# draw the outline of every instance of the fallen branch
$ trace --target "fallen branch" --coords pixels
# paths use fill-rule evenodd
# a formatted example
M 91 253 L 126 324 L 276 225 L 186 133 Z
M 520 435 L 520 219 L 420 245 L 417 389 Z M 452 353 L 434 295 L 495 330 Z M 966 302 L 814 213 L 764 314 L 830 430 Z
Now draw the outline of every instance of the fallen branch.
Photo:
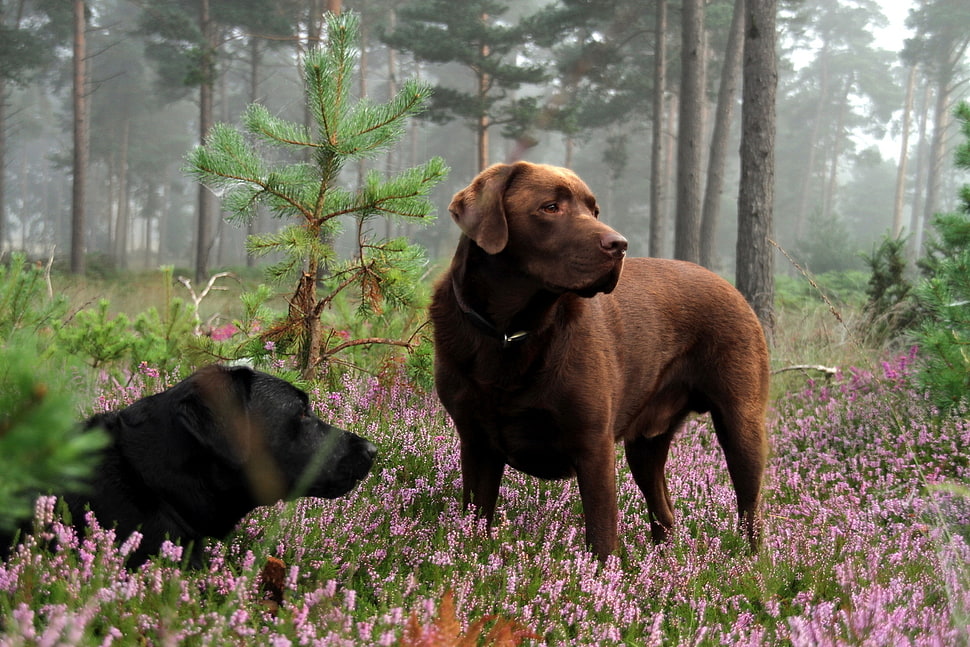
M 218 290 L 223 291 L 229 288 L 214 285 L 217 279 L 232 276 L 232 272 L 219 272 L 210 277 L 207 284 L 201 293 L 197 294 L 190 279 L 180 276 L 177 279 L 189 292 L 194 309 L 194 318 L 196 323 L 194 331 L 195 335 L 202 335 L 202 323 L 199 308 L 202 301 L 212 290 Z
M 777 374 L 792 371 L 816 371 L 824 373 L 832 377 L 840 371 L 837 367 L 831 367 L 820 365 L 801 364 L 799 365 L 794 365 L 774 370 L 771 374 Z

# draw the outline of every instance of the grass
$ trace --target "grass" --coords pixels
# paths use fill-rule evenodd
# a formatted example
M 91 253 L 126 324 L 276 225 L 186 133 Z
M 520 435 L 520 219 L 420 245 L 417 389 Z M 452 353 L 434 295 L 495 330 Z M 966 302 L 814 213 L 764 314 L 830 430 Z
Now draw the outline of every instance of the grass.
M 651 545 L 644 502 L 618 454 L 621 549 L 603 565 L 584 549 L 582 513 L 575 481 L 543 482 L 508 469 L 503 484 L 493 532 L 460 509 L 460 473 L 455 432 L 436 399 L 400 381 L 345 376 L 337 388 L 310 392 L 320 416 L 373 440 L 382 451 L 371 474 L 353 493 L 336 501 L 305 499 L 256 510 L 226 540 L 207 544 L 208 564 L 202 571 L 183 568 L 181 547 L 169 546 L 138 571 L 126 571 L 122 560 L 136 538 L 116 538 L 110 529 L 96 529 L 79 538 L 58 520 L 52 499 L 41 499 L 36 512 L 37 536 L 60 538 L 57 550 L 31 537 L 0 569 L 0 647 L 43 644 L 336 645 L 458 644 L 433 640 L 447 634 L 441 617 L 453 602 L 455 619 L 466 631 L 495 616 L 535 634 L 524 645 L 966 645 L 970 624 L 970 497 L 970 426 L 966 410 L 943 416 L 912 384 L 913 352 L 885 359 L 853 339 L 851 306 L 835 321 L 825 305 L 801 305 L 780 311 L 772 368 L 811 362 L 840 368 L 835 376 L 787 372 L 776 375 L 769 421 L 773 449 L 765 492 L 766 535 L 762 551 L 751 557 L 735 527 L 734 496 L 707 417 L 691 420 L 676 440 L 667 470 L 678 519 L 672 541 L 660 548 Z M 109 379 L 99 383 L 90 410 L 123 404 L 165 387 L 146 369 L 122 387 Z M 261 574 L 270 557 L 283 560 L 282 603 L 274 613 L 266 604 Z M 423 627 L 426 643 L 409 639 L 408 627 Z M 151 305 L 142 293 L 138 308 Z
M 547 483 L 510 471 L 504 480 L 496 526 L 491 535 L 459 506 L 460 475 L 454 431 L 436 400 L 402 385 L 348 380 L 339 391 L 312 394 L 321 416 L 373 439 L 382 450 L 371 476 L 351 495 L 335 501 L 308 499 L 255 511 L 228 540 L 209 544 L 209 566 L 202 571 L 180 570 L 180 551 L 173 547 L 138 571 L 126 572 L 113 532 L 104 529 L 73 541 L 47 508 L 38 514 L 42 530 L 66 537 L 65 548 L 50 553 L 31 541 L 0 568 L 0 644 L 311 644 L 344 645 L 396 644 L 411 614 L 432 626 L 440 599 L 451 591 L 458 620 L 466 625 L 489 615 L 513 620 L 542 637 L 528 644 L 649 645 L 673 644 L 830 645 L 958 644 L 967 642 L 970 502 L 947 484 L 968 482 L 970 426 L 964 416 L 940 416 L 909 384 L 912 355 L 904 355 L 876 370 L 847 370 L 827 384 L 810 384 L 777 400 L 771 416 L 773 454 L 766 493 L 767 528 L 764 548 L 751 558 L 735 529 L 733 494 L 706 417 L 689 423 L 674 446 L 668 473 L 678 515 L 677 533 L 663 549 L 651 545 L 643 501 L 624 467 L 619 474 L 622 549 L 603 566 L 585 552 L 578 493 L 574 481 Z M 286 563 L 283 604 L 273 616 L 260 603 L 259 571 L 271 555 Z

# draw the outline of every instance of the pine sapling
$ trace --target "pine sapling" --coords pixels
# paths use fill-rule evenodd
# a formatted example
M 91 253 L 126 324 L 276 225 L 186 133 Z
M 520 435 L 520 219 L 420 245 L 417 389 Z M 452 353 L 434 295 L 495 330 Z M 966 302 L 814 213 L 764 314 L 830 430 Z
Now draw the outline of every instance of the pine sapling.
M 352 190 L 340 185 L 340 171 L 350 162 L 373 157 L 394 145 L 402 137 L 407 119 L 422 111 L 430 93 L 429 86 L 413 80 L 405 82 L 398 94 L 385 104 L 350 97 L 358 58 L 359 18 L 349 12 L 328 16 L 327 47 L 307 53 L 303 67 L 307 107 L 311 127 L 281 119 L 259 104 L 251 104 L 242 118 L 242 129 L 222 123 L 212 128 L 204 144 L 190 153 L 188 171 L 222 197 L 223 205 L 235 220 L 250 221 L 262 206 L 285 224 L 276 232 L 250 236 L 246 246 L 253 256 L 274 255 L 280 259 L 267 268 L 267 276 L 275 282 L 296 281 L 287 313 L 261 332 L 261 339 L 295 355 L 304 378 L 309 379 L 338 352 L 357 345 L 383 343 L 411 346 L 411 341 L 377 338 L 347 340 L 322 326 L 321 315 L 342 292 L 356 292 L 359 314 L 378 314 L 388 307 L 403 308 L 413 304 L 419 275 L 426 263 L 422 250 L 402 239 L 376 239 L 371 224 L 378 217 L 428 223 L 434 210 L 428 193 L 448 172 L 440 157 L 388 178 L 372 170 L 360 186 Z M 352 222 L 356 246 L 351 259 L 339 260 L 333 243 L 343 223 Z M 265 154 L 267 147 L 281 151 L 289 162 L 276 162 Z

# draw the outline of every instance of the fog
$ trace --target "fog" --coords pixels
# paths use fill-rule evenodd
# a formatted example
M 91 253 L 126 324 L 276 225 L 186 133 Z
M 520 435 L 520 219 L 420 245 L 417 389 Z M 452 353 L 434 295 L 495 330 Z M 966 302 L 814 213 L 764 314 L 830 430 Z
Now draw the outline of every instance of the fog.
M 958 187 L 967 181 L 953 166 L 953 149 L 958 141 L 951 109 L 967 95 L 969 12 L 960 0 L 924 2 L 922 23 L 910 2 L 858 0 L 806 0 L 779 4 L 774 240 L 801 264 L 816 273 L 863 268 L 861 256 L 885 235 L 909 235 L 914 252 L 931 214 L 955 209 Z M 655 2 L 627 1 L 499 2 L 510 9 L 489 16 L 486 24 L 518 33 L 501 60 L 504 65 L 545 70 L 545 78 L 500 86 L 496 71 L 489 107 L 488 164 L 522 159 L 573 167 L 598 195 L 604 219 L 631 240 L 631 255 L 648 254 L 651 218 L 667 222 L 660 255 L 672 256 L 676 197 L 676 149 L 680 67 L 680 1 L 668 2 L 667 83 L 663 104 L 664 189 L 660 212 L 650 213 L 656 51 Z M 127 270 L 167 265 L 190 268 L 197 262 L 198 185 L 184 170 L 186 154 L 199 143 L 200 93 L 195 62 L 204 50 L 196 19 L 200 1 L 168 0 L 144 7 L 121 0 L 88 1 L 83 89 L 89 116 L 83 228 L 84 252 L 91 263 Z M 51 15 L 36 4 L 0 0 L 6 45 L 0 48 L 0 156 L 2 163 L 0 242 L 4 251 L 25 249 L 32 257 L 67 259 L 71 250 L 75 115 L 72 94 L 73 37 L 70 15 Z M 304 122 L 299 58 L 320 27 L 321 2 L 284 0 L 255 3 L 208 0 L 214 19 L 212 101 L 215 121 L 236 123 L 249 103 L 257 101 L 282 118 Z M 480 151 L 473 121 L 445 103 L 450 94 L 439 90 L 433 109 L 411 122 L 402 141 L 389 156 L 346 166 L 341 181 L 354 188 L 365 170 L 398 171 L 438 155 L 452 168 L 435 192 L 438 220 L 424 227 L 387 223 L 384 234 L 408 236 L 426 247 L 432 260 L 448 255 L 458 234 L 446 212 L 449 198 L 478 172 Z M 384 102 L 404 78 L 417 78 L 462 94 L 475 91 L 475 78 L 451 44 L 441 42 L 438 62 L 421 58 L 425 43 L 395 41 L 407 28 L 408 7 L 433 4 L 427 1 L 345 0 L 341 10 L 360 13 L 363 39 L 356 94 Z M 707 163 L 734 2 L 714 0 L 704 6 L 703 179 Z M 740 92 L 735 93 L 711 267 L 728 276 L 734 271 L 739 170 Z M 271 230 L 281 224 L 265 213 L 250 227 L 223 217 L 213 221 L 208 270 L 246 265 L 246 233 Z M 469 11 L 473 3 L 455 3 L 449 11 Z M 948 59 L 952 67 L 947 78 L 941 69 Z

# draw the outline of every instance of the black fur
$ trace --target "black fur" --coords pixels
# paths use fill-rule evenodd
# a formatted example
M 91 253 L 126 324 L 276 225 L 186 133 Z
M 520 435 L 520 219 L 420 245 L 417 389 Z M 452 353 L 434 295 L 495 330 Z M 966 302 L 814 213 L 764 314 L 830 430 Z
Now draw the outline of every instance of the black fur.
M 85 493 L 62 493 L 76 526 L 82 527 L 88 505 L 102 526 L 116 527 L 118 539 L 122 541 L 137 529 L 144 535 L 140 546 L 129 558 L 129 566 L 139 565 L 158 550 L 164 540 L 197 545 L 203 537 L 224 538 L 243 517 L 258 506 L 300 496 L 336 498 L 350 491 L 369 471 L 377 450 L 369 441 L 325 423 L 312 413 L 307 394 L 284 380 L 244 367 L 207 366 L 164 392 L 139 400 L 127 408 L 94 416 L 84 423 L 86 429 L 101 427 L 112 437 Z M 191 560 L 199 563 L 198 551 Z

